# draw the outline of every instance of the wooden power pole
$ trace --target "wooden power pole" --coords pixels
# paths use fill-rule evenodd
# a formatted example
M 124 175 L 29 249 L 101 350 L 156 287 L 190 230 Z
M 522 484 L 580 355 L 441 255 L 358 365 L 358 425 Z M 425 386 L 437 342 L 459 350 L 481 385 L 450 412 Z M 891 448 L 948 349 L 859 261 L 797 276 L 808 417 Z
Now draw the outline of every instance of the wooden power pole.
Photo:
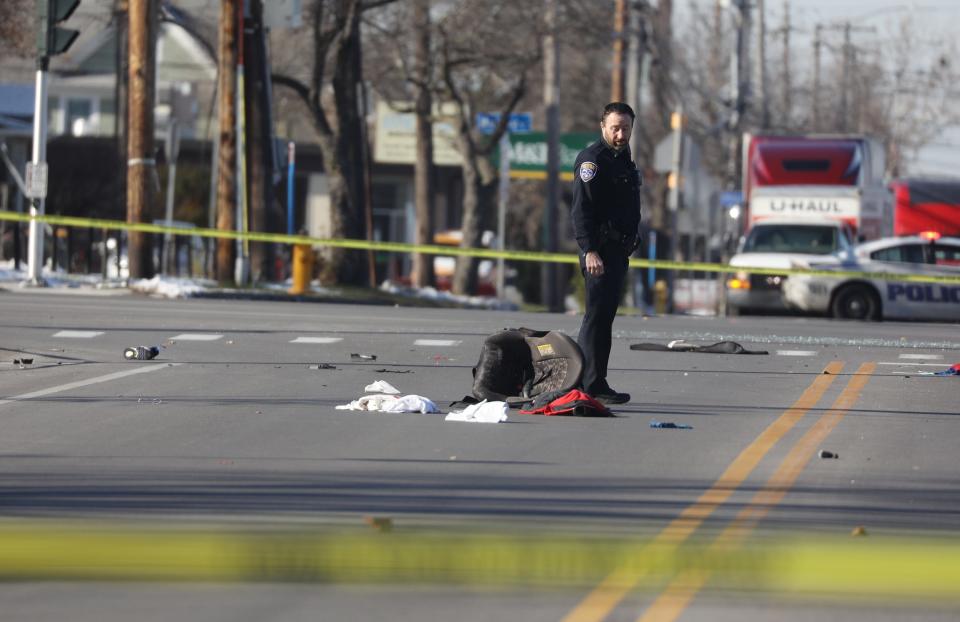
M 129 30 L 129 48 L 128 107 L 129 123 L 127 149 L 127 223 L 142 223 L 152 215 L 152 186 L 156 173 L 155 169 L 153 104 L 155 100 L 157 9 L 157 0 L 129 0 L 128 12 Z M 149 278 L 152 274 L 151 254 L 145 233 L 129 231 L 128 258 L 129 274 L 131 278 Z
M 625 59 L 626 46 L 625 41 L 625 27 L 627 19 L 627 7 L 626 0 L 615 0 L 614 31 L 610 101 L 625 102 L 624 88 L 626 64 Z
M 222 0 L 219 24 L 218 74 L 219 146 L 219 157 L 217 175 L 217 228 L 223 231 L 235 231 L 236 191 L 236 88 L 238 21 L 237 17 L 241 0 Z M 217 280 L 223 283 L 233 282 L 236 256 L 236 242 L 228 238 L 219 238 L 217 242 L 216 271 Z

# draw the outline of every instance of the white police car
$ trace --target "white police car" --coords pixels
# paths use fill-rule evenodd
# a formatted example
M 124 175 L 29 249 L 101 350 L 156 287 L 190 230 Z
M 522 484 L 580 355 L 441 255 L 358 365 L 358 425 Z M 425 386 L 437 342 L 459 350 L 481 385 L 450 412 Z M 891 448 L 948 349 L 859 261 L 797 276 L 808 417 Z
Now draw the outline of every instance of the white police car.
M 915 319 L 960 321 L 960 280 L 960 242 L 960 238 L 941 237 L 932 231 L 920 235 L 880 239 L 857 246 L 854 250 L 854 260 L 838 266 L 818 266 L 811 263 L 810 268 L 889 274 L 892 278 L 838 277 L 794 274 L 785 282 L 782 292 L 784 304 L 789 308 L 803 312 L 825 314 L 836 318 L 870 320 L 891 319 Z M 918 282 L 896 279 L 896 274 L 941 276 L 949 278 L 946 282 Z
M 742 241 L 737 253 L 730 259 L 729 265 L 738 270 L 726 281 L 726 302 L 728 315 L 737 315 L 760 311 L 771 311 L 776 312 L 785 310 L 781 289 L 787 280 L 786 271 L 798 265 L 815 263 L 819 265 L 838 264 L 851 259 L 853 250 L 852 234 L 847 224 L 838 220 L 823 220 L 771 218 L 754 223 Z M 769 270 L 784 270 L 784 274 L 769 274 L 751 273 L 749 268 L 763 268 Z

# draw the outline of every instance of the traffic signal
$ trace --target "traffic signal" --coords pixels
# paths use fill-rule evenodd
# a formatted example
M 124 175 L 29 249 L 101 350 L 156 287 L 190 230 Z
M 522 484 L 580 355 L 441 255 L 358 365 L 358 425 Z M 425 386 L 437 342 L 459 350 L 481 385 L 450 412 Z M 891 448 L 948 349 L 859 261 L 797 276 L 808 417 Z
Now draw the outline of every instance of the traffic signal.
M 79 4 L 81 0 L 36 0 L 37 12 L 37 41 L 38 57 L 45 58 L 66 52 L 80 33 L 76 30 L 63 28 L 59 25 L 71 16 Z

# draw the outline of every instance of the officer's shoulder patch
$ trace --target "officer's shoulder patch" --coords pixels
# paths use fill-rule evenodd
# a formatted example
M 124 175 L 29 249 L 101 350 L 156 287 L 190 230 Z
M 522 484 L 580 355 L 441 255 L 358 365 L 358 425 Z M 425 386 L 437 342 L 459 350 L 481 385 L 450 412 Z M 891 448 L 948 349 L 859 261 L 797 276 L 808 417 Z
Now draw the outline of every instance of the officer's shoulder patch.
M 579 176 L 583 182 L 588 182 L 596 176 L 598 169 L 597 165 L 593 162 L 582 162 L 579 168 Z

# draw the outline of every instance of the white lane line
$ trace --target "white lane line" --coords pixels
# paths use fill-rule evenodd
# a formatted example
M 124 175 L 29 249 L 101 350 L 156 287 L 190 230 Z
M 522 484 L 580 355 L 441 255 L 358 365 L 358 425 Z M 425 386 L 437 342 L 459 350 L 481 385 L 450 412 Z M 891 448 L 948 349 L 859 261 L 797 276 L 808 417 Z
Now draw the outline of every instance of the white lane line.
M 777 350 L 775 355 L 784 356 L 815 356 L 819 353 L 817 351 L 801 350 Z
M 290 343 L 324 344 L 327 344 L 339 342 L 343 340 L 343 338 L 337 337 L 308 337 L 300 336 L 295 339 L 290 341 Z
M 912 367 L 925 366 L 944 367 L 944 363 L 923 363 L 909 362 L 911 363 L 903 362 L 878 362 L 877 365 L 887 365 L 903 367 L 907 366 Z
M 15 402 L 27 400 L 86 386 L 105 382 L 139 374 L 156 371 L 167 368 L 167 365 L 150 365 L 126 370 L 84 380 L 69 383 L 32 392 L 19 395 L 4 399 L 0 399 L 0 406 Z M 180 364 L 169 364 L 174 366 Z
M 943 355 L 923 354 L 900 354 L 898 358 L 900 359 L 913 360 L 943 360 Z
M 214 341 L 222 338 L 223 334 L 186 333 L 169 338 L 170 340 L 179 341 Z
M 417 339 L 414 343 L 414 345 L 423 346 L 440 346 L 440 347 L 461 345 L 462 341 L 458 340 L 449 340 L 427 339 Z
M 93 331 L 71 330 L 61 330 L 53 335 L 53 337 L 66 338 L 93 338 L 104 334 L 104 331 Z

